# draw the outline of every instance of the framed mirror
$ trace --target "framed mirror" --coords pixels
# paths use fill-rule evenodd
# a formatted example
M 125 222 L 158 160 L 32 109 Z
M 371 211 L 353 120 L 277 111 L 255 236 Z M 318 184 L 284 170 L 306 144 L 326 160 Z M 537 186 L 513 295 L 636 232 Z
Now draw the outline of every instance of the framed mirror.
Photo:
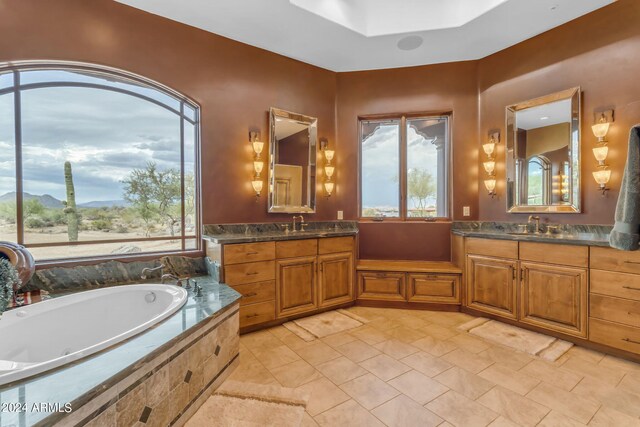
M 316 202 L 316 160 L 317 138 L 317 119 L 315 118 L 274 108 L 270 108 L 270 129 L 269 194 L 268 213 L 314 213 Z
M 580 190 L 580 148 L 581 88 L 577 87 L 506 107 L 506 151 L 507 212 L 533 213 L 537 212 L 560 213 L 579 213 L 581 209 Z

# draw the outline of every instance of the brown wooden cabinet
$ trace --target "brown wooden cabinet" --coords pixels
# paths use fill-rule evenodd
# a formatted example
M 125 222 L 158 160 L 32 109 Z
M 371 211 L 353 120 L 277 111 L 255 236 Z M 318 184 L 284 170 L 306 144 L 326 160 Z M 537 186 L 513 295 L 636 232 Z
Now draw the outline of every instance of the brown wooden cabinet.
M 316 310 L 317 306 L 316 269 L 316 264 L 317 260 L 315 256 L 293 258 L 276 261 L 276 317 L 280 318 Z
M 405 274 L 396 272 L 384 272 L 367 271 L 358 273 L 358 298 L 371 300 L 394 301 L 405 301 L 406 297 L 406 291 Z
M 344 252 L 346 253 L 327 254 L 318 256 L 318 303 L 319 307 L 326 307 L 346 303 L 353 301 L 354 297 L 353 281 L 354 271 L 353 252 Z
M 511 259 L 504 259 L 475 255 L 467 255 L 466 288 L 467 293 L 466 297 L 467 306 L 476 310 L 512 319 L 517 319 L 517 295 L 518 261 Z
M 407 294 L 407 301 L 412 302 L 441 303 L 456 304 L 460 304 L 460 276 L 451 274 L 422 274 L 414 273 L 408 275 Z
M 587 336 L 587 298 L 588 294 L 587 279 L 587 270 L 583 268 L 559 266 L 549 264 L 526 262 L 521 262 L 520 322 L 584 338 Z

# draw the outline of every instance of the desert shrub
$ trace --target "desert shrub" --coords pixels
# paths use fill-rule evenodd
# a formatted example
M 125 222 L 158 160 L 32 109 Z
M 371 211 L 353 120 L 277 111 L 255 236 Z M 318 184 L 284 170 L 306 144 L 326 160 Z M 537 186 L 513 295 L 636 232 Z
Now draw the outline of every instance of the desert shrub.
M 113 226 L 112 220 L 108 219 L 96 219 L 98 220 L 93 220 L 91 223 L 91 228 L 95 230 L 102 231 L 108 231 L 112 230 Z
M 25 226 L 28 228 L 42 228 L 49 227 L 53 225 L 52 223 L 44 219 L 39 216 L 32 216 L 30 217 L 25 219 Z
M 126 225 L 122 224 L 118 224 L 115 229 L 116 232 L 119 233 L 128 233 L 129 231 L 128 227 Z

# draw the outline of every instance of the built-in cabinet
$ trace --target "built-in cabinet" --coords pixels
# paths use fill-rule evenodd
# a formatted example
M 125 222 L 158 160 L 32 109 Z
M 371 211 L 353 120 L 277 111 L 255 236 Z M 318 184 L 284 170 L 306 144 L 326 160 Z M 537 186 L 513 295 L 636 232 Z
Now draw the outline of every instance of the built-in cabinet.
M 240 304 L 240 328 L 246 328 L 306 314 L 311 314 L 322 309 L 350 303 L 354 300 L 354 278 L 355 236 L 320 238 L 219 245 L 210 245 L 211 250 L 221 264 L 221 280 L 243 295 Z

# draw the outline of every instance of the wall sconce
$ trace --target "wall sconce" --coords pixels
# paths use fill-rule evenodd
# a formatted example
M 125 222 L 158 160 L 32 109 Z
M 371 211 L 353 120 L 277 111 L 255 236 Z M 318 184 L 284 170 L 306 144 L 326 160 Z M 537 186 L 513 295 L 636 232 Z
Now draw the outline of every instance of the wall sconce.
M 325 178 L 324 186 L 326 197 L 330 197 L 334 190 L 335 184 L 332 180 L 335 170 L 335 166 L 331 165 L 331 163 L 334 158 L 335 154 L 335 150 L 329 149 L 328 146 L 328 140 L 322 139 L 320 142 L 320 147 L 324 154 L 325 160 L 325 164 L 324 168 Z
M 608 110 L 602 112 L 596 113 L 594 118 L 596 123 L 592 126 L 592 130 L 597 139 L 598 146 L 592 149 L 594 156 L 598 162 L 598 166 L 599 170 L 592 173 L 595 180 L 598 184 L 603 197 L 609 189 L 606 186 L 610 179 L 611 175 L 611 171 L 605 162 L 608 155 L 608 149 L 606 137 L 612 122 L 614 121 L 613 110 Z
M 261 177 L 261 173 L 264 167 L 264 161 L 261 160 L 261 154 L 264 148 L 264 142 L 258 141 L 258 132 L 250 132 L 249 138 L 254 152 L 254 162 L 253 160 L 254 175 L 251 183 L 255 193 L 256 193 L 256 198 L 260 197 L 263 187 L 263 182 Z
M 489 141 L 482 145 L 483 150 L 489 159 L 482 164 L 488 176 L 484 181 L 484 184 L 489 194 L 492 198 L 497 195 L 496 190 L 495 168 L 496 166 L 495 156 L 496 146 L 500 139 L 500 133 L 497 131 L 491 131 L 489 134 Z

